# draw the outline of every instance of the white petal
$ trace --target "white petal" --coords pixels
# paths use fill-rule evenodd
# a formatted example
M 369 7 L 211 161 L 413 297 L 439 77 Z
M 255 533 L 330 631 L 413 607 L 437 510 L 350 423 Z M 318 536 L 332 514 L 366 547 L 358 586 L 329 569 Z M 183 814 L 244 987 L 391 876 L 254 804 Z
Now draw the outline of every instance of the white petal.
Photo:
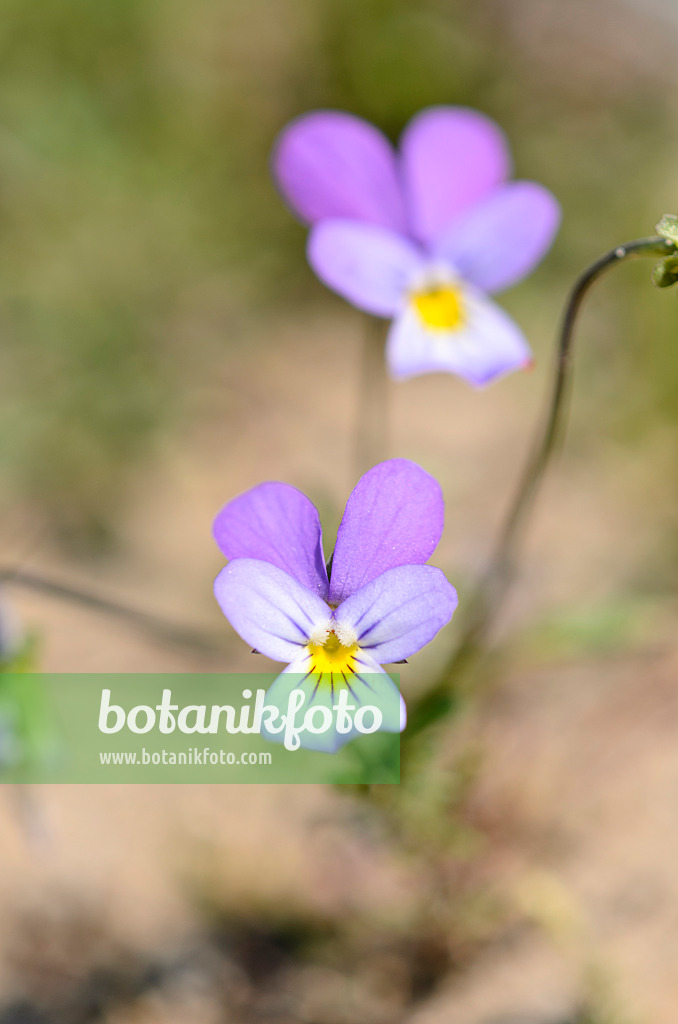
M 304 652 L 279 675 L 268 690 L 265 703 L 278 709 L 281 715 L 287 715 L 290 696 L 295 689 L 301 689 L 306 700 L 296 713 L 295 723 L 300 729 L 307 711 L 317 707 L 327 708 L 332 714 L 331 725 L 326 731 L 315 733 L 305 730 L 300 732 L 299 739 L 303 748 L 332 754 L 346 743 L 361 734 L 355 725 L 347 732 L 340 732 L 337 727 L 338 714 L 333 710 L 338 706 L 342 689 L 346 694 L 350 717 L 354 718 L 358 709 L 371 706 L 377 708 L 382 717 L 380 731 L 401 732 L 405 725 L 406 713 L 399 689 L 388 674 L 366 652 L 359 652 L 357 672 L 347 676 L 348 686 L 339 675 L 331 686 L 325 676 L 320 683 L 317 675 L 310 674 L 311 658 Z M 284 730 L 273 734 L 262 724 L 261 735 L 272 741 L 282 743 L 285 737 Z M 369 727 L 372 722 L 372 715 L 367 712 L 365 721 Z
M 513 321 L 503 310 L 481 293 L 464 285 L 463 296 L 466 313 L 466 323 L 461 329 L 451 330 L 432 329 L 424 323 L 414 307 L 410 303 L 392 325 L 387 342 L 387 358 L 391 374 L 399 380 L 430 372 L 449 372 L 462 377 L 475 386 L 484 386 L 505 373 L 525 367 L 531 361 L 531 353 L 523 334 Z

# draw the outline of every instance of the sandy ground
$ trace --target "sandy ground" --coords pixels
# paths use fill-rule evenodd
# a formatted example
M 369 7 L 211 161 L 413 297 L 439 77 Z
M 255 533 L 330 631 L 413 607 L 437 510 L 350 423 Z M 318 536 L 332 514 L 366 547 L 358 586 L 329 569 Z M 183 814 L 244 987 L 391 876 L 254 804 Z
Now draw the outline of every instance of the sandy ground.
M 665 612 L 631 651 L 586 659 L 513 658 L 507 675 L 461 726 L 461 735 L 486 751 L 475 800 L 482 820 L 501 823 L 492 833 L 497 882 L 523 923 L 479 955 L 471 969 L 454 976 L 413 1015 L 417 1024 L 481 1024 L 524 1012 L 545 1024 L 571 1009 L 584 982 L 599 971 L 632 1021 L 674 1024 L 678 1010 L 676 868 L 678 837 L 678 655 Z M 358 361 L 359 319 L 349 315 L 288 325 L 266 344 L 265 364 L 256 338 L 223 363 L 195 402 L 201 413 L 189 432 L 168 442 L 153 466 L 139 474 L 122 532 L 122 557 L 97 568 L 67 565 L 43 543 L 22 554 L 24 567 L 54 573 L 212 632 L 224 646 L 223 654 L 208 656 L 157 642 L 122 624 L 31 594 L 15 594 L 21 619 L 42 631 L 44 668 L 54 671 L 160 671 L 248 669 L 251 657 L 221 618 L 211 596 L 211 581 L 222 563 L 210 537 L 211 518 L 225 500 L 264 479 L 286 479 L 307 491 L 335 526 L 353 480 L 351 430 L 356 414 L 351 386 Z M 21 916 L 71 904 L 91 908 L 121 940 L 148 949 L 193 929 L 191 895 L 200 877 L 227 903 L 298 901 L 323 913 L 350 914 L 367 906 L 379 914 L 407 896 L 408 881 L 383 847 L 354 833 L 341 796 L 318 787 L 82 787 L 5 791 L 0 814 L 0 996 L 12 996 L 16 966 L 12 953 Z M 637 572 L 670 510 L 662 496 L 648 506 L 645 495 L 667 452 L 658 438 L 655 458 L 633 463 L 625 452 L 599 440 L 591 458 L 564 457 L 544 490 L 522 577 L 502 629 L 510 636 L 549 611 L 604 602 Z M 460 586 L 479 567 L 523 457 L 524 446 L 541 404 L 546 366 L 478 394 L 447 378 L 425 378 L 391 389 L 391 452 L 418 460 L 441 480 L 447 500 L 447 530 L 435 559 Z M 402 688 L 415 687 L 453 636 L 453 626 L 434 648 L 408 665 Z

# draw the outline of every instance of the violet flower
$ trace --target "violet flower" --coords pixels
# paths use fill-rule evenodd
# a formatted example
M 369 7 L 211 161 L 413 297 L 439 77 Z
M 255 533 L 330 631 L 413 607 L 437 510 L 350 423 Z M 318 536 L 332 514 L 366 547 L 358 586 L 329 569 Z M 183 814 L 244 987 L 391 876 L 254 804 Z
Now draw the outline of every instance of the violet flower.
M 476 111 L 459 107 L 433 107 L 420 112 L 404 130 L 398 155 L 375 126 L 341 111 L 317 111 L 300 117 L 282 130 L 272 159 L 275 178 L 287 202 L 311 227 L 307 257 L 319 278 L 358 308 L 393 321 L 387 342 L 387 361 L 393 377 L 406 378 L 427 372 L 449 371 L 478 386 L 531 362 L 531 352 L 518 326 L 485 294 L 503 291 L 527 275 L 545 255 L 556 233 L 560 217 L 558 202 L 543 186 L 527 181 L 507 181 L 512 166 L 505 136 L 495 123 Z
M 405 726 L 405 707 L 397 687 L 381 665 L 405 660 L 425 646 L 451 618 L 457 604 L 456 592 L 439 569 L 424 564 L 436 548 L 442 532 L 445 507 L 439 485 L 427 472 L 408 460 L 396 459 L 378 464 L 362 477 L 349 497 L 339 529 L 328 579 L 318 512 L 307 496 L 288 484 L 272 482 L 262 484 L 229 502 L 215 518 L 214 537 L 229 562 L 215 580 L 215 597 L 232 626 L 253 649 L 275 660 L 289 663 L 266 694 L 267 704 L 284 709 L 293 688 L 303 688 L 308 706 L 316 701 L 333 711 L 344 688 L 357 706 L 378 704 L 383 712 L 382 730 L 400 732 Z M 303 746 L 332 752 L 357 733 L 340 733 L 335 726 L 327 734 L 306 736 Z

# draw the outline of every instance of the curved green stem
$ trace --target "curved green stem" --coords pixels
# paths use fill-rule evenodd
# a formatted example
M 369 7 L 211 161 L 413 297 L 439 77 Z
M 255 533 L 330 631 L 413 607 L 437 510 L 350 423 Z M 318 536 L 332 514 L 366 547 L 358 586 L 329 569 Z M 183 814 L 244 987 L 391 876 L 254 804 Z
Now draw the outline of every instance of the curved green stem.
M 206 654 L 219 652 L 220 648 L 210 636 L 197 630 L 129 606 L 123 603 L 90 592 L 84 589 L 33 573 L 17 569 L 0 567 L 0 585 L 11 585 L 39 592 L 56 599 L 64 600 L 99 613 L 104 614 L 141 629 L 160 641 L 191 648 Z
M 460 676 L 485 648 L 486 638 L 514 576 L 516 554 L 545 473 L 561 435 L 565 420 L 566 400 L 572 365 L 574 330 L 582 304 L 593 284 L 611 268 L 632 257 L 664 257 L 676 251 L 672 243 L 657 235 L 620 245 L 599 258 L 580 275 L 568 296 L 561 323 L 553 381 L 546 416 L 538 429 L 535 442 L 500 531 L 487 567 L 469 600 L 461 638 L 435 684 L 411 711 L 408 733 L 412 735 L 447 713 L 458 696 L 455 692 Z

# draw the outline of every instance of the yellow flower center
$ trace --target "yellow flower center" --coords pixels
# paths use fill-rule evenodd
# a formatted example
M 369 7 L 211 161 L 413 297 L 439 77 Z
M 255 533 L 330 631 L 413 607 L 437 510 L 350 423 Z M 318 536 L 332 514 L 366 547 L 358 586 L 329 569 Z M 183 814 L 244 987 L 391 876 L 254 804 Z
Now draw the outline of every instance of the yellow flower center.
M 353 658 L 359 649 L 359 645 L 355 642 L 344 644 L 334 631 L 330 631 L 323 643 L 309 642 L 306 648 L 311 657 L 311 673 L 321 675 L 327 674 L 334 675 L 349 674 L 355 672 Z
M 451 285 L 435 285 L 414 293 L 412 297 L 413 305 L 424 324 L 430 328 L 438 330 L 457 330 L 464 326 L 465 320 L 465 312 L 462 293 L 460 289 Z

